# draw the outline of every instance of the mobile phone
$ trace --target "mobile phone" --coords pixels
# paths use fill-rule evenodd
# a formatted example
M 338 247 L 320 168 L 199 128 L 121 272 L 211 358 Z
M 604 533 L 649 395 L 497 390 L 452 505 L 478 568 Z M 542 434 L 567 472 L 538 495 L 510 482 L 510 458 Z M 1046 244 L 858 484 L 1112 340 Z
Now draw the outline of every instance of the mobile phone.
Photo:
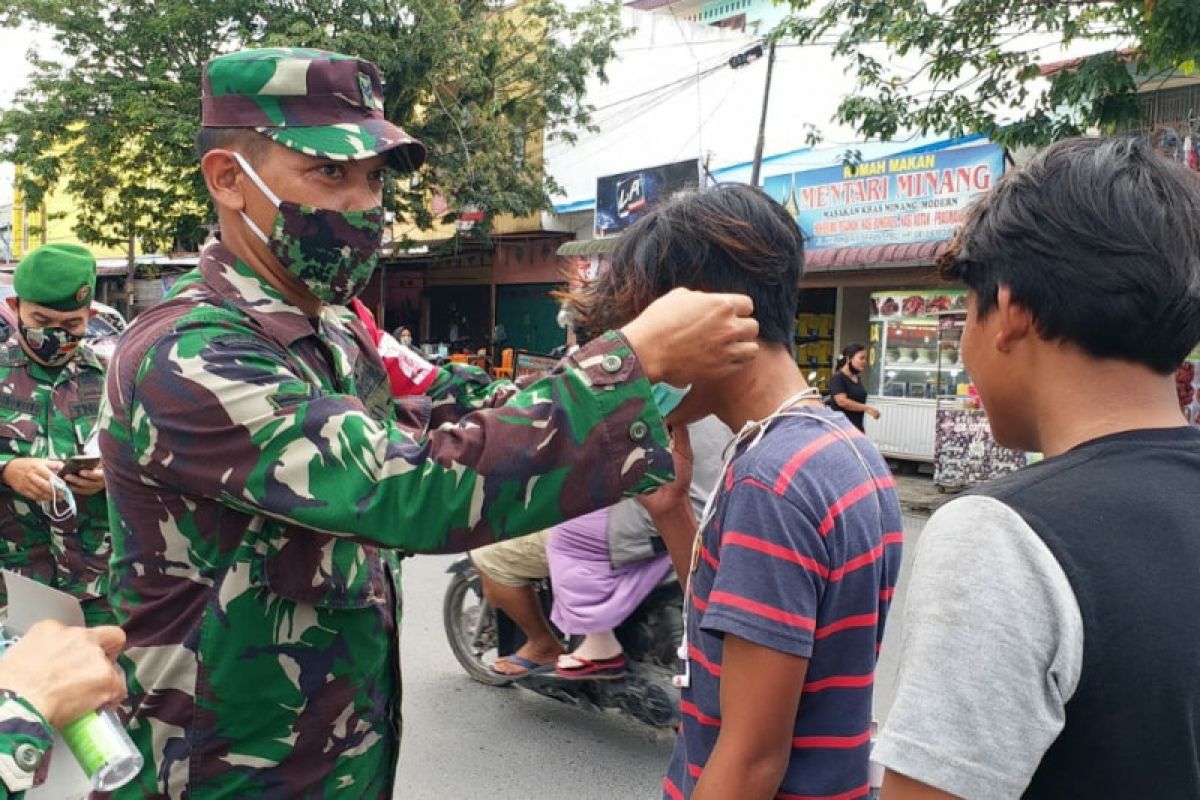
M 64 464 L 59 473 L 60 477 L 78 474 L 82 471 L 94 469 L 99 466 L 100 460 L 100 456 L 73 456 L 65 459 Z

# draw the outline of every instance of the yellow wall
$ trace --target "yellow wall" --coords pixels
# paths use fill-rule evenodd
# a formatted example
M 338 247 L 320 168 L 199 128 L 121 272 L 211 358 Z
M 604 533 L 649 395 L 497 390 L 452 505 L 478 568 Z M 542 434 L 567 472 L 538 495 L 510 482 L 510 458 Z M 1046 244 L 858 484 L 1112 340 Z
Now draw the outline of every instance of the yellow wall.
M 79 215 L 73 199 L 66 192 L 56 188 L 45 194 L 41 207 L 26 210 L 23 194 L 14 186 L 12 226 L 12 255 L 14 260 L 19 260 L 31 250 L 48 243 L 64 243 L 79 244 L 89 249 L 96 258 L 122 258 L 128 256 L 127 247 L 112 248 L 81 242 L 75 234 L 74 229 Z M 16 166 L 16 176 L 20 176 L 22 167 Z M 137 254 L 141 254 L 141 246 L 137 245 Z

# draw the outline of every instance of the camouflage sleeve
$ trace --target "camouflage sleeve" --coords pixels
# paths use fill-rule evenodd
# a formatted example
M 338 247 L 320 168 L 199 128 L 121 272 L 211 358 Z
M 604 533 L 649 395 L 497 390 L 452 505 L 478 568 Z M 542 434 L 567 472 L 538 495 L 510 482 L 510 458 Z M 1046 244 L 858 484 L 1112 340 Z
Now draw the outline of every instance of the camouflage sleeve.
M 3 478 L 3 472 L 11 461 L 18 457 L 17 455 L 9 453 L 0 453 L 0 492 L 8 492 L 12 491 L 7 482 Z
M 3 471 L 8 465 L 12 461 L 20 457 L 19 453 L 15 451 L 16 445 L 12 439 L 5 436 L 0 438 L 0 492 L 8 492 L 13 491 L 3 479 Z
M 547 376 L 508 396 L 505 406 L 465 414 L 457 423 L 438 425 L 419 438 L 396 422 L 371 419 L 356 396 L 322 392 L 294 372 L 296 362 L 270 342 L 235 324 L 197 321 L 183 324 L 154 344 L 136 368 L 130 430 L 109 432 L 129 436 L 133 455 L 149 477 L 189 493 L 215 498 L 245 512 L 265 514 L 300 526 L 417 552 L 460 551 L 488 542 L 538 530 L 658 486 L 673 476 L 666 431 L 637 358 L 620 333 L 605 334 Z
M 486 371 L 470 365 L 452 364 L 439 369 L 438 375 L 425 394 L 432 402 L 430 426 L 434 427 L 455 422 L 470 412 L 503 405 L 519 391 L 522 385 L 527 385 L 533 381 L 523 381 L 519 384 L 509 380 L 492 380 Z
M 21 797 L 25 791 L 33 787 L 36 779 L 41 777 L 41 768 L 52 741 L 52 732 L 46 720 L 27 702 L 10 691 L 0 690 L 0 799 Z

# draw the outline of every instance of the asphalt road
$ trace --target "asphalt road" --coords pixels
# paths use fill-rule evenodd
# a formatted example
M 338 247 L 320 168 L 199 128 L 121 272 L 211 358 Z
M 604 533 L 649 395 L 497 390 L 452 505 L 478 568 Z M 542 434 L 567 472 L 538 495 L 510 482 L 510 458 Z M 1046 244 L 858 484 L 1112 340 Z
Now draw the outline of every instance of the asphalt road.
M 462 800 L 486 797 L 541 800 L 607 800 L 614 798 L 658 798 L 660 783 L 673 746 L 674 732 L 656 731 L 616 715 L 585 712 L 519 689 L 487 687 L 470 680 L 454 660 L 443 632 L 440 603 L 449 578 L 444 573 L 454 557 L 420 557 L 404 563 L 405 602 L 402 641 L 404 677 L 404 734 L 395 797 L 405 800 Z M 891 704 L 896 639 L 900 632 L 900 614 L 894 614 L 888 627 L 877 680 L 876 717 L 882 720 Z M 904 602 L 903 588 L 923 519 L 909 516 L 906 520 L 906 548 L 895 612 Z

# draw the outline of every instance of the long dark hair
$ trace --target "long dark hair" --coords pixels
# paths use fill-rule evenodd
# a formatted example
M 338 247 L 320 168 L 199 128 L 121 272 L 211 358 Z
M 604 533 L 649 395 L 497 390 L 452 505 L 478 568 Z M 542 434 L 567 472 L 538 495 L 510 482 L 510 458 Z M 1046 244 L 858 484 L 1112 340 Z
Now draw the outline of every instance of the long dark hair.
M 596 279 L 572 291 L 556 294 L 572 309 L 582 329 L 594 335 L 626 324 L 657 298 L 679 286 L 704 291 L 744 293 L 752 298 L 761 340 L 789 345 L 793 342 L 798 288 L 804 265 L 804 236 L 789 212 L 759 189 L 739 184 L 722 184 L 703 191 L 680 195 L 659 206 L 624 232 L 612 256 L 612 263 Z
M 842 353 L 836 365 L 836 370 L 840 370 L 844 368 L 849 361 L 855 357 L 860 352 L 866 350 L 865 346 L 859 343 L 852 343 L 843 348 Z

